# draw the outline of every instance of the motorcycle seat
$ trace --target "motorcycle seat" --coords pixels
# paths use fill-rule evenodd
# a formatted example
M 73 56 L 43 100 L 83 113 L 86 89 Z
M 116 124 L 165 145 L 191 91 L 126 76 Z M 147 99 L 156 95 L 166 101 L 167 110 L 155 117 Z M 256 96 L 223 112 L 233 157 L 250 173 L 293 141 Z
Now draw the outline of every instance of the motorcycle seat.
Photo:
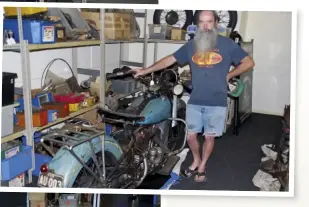
M 129 120 L 134 121 L 140 121 L 144 120 L 145 117 L 129 113 L 125 113 L 117 111 L 114 111 L 106 109 L 99 107 L 97 111 L 98 114 L 107 118 L 116 118 Z

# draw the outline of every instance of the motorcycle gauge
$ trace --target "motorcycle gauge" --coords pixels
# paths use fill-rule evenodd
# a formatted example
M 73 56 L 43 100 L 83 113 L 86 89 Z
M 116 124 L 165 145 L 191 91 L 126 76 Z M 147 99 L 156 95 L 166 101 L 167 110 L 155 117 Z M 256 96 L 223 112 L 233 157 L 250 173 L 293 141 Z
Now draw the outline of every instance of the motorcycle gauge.
M 182 85 L 181 84 L 177 84 L 176 87 L 175 85 L 173 91 L 175 95 L 180 95 L 183 91 L 184 90 Z

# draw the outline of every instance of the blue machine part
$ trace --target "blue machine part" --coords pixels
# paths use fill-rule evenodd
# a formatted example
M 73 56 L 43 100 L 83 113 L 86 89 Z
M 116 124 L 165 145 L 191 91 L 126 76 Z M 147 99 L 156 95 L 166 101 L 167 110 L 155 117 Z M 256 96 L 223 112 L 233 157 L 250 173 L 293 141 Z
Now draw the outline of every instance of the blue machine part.
M 62 176 L 64 177 L 63 183 L 63 187 L 68 188 L 72 187 L 76 178 L 80 171 L 83 167 L 73 155 L 66 149 L 63 146 L 56 154 L 52 160 L 48 164 L 48 169 L 53 170 L 55 174 Z M 105 151 L 110 153 L 118 160 L 119 160 L 123 152 L 119 144 L 115 139 L 110 136 L 106 135 L 105 138 Z M 92 156 L 90 145 L 88 142 L 86 142 L 80 145 L 79 145 L 73 149 L 77 156 L 80 157 L 86 164 Z M 101 139 L 102 138 L 98 137 L 91 140 L 95 151 L 95 153 L 100 153 L 102 149 Z
M 151 100 L 145 107 L 142 111 L 140 115 L 145 117 L 145 120 L 136 123 L 143 125 L 151 124 L 155 124 L 167 119 L 171 117 L 172 110 L 172 105 L 169 99 L 156 98 L 156 99 Z

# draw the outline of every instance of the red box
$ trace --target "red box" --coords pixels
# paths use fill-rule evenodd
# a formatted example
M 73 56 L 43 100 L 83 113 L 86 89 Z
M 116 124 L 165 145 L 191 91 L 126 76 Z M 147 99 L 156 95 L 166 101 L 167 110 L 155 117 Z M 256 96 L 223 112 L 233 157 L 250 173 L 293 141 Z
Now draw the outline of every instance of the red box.
M 79 103 L 84 101 L 85 97 L 85 96 L 81 94 L 77 94 L 71 93 L 72 94 L 62 95 L 54 95 L 54 99 L 56 102 L 67 103 Z

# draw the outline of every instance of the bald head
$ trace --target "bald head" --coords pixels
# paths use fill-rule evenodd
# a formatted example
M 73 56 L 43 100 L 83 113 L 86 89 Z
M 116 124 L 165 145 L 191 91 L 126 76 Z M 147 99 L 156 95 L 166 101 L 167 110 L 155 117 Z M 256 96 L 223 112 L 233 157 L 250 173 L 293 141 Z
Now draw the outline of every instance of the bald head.
M 206 53 L 211 51 L 215 48 L 217 41 L 217 29 L 218 17 L 215 11 L 214 11 L 205 10 L 200 12 L 198 22 L 198 29 L 196 33 L 196 35 L 194 39 L 195 42 L 196 52 L 201 53 Z

